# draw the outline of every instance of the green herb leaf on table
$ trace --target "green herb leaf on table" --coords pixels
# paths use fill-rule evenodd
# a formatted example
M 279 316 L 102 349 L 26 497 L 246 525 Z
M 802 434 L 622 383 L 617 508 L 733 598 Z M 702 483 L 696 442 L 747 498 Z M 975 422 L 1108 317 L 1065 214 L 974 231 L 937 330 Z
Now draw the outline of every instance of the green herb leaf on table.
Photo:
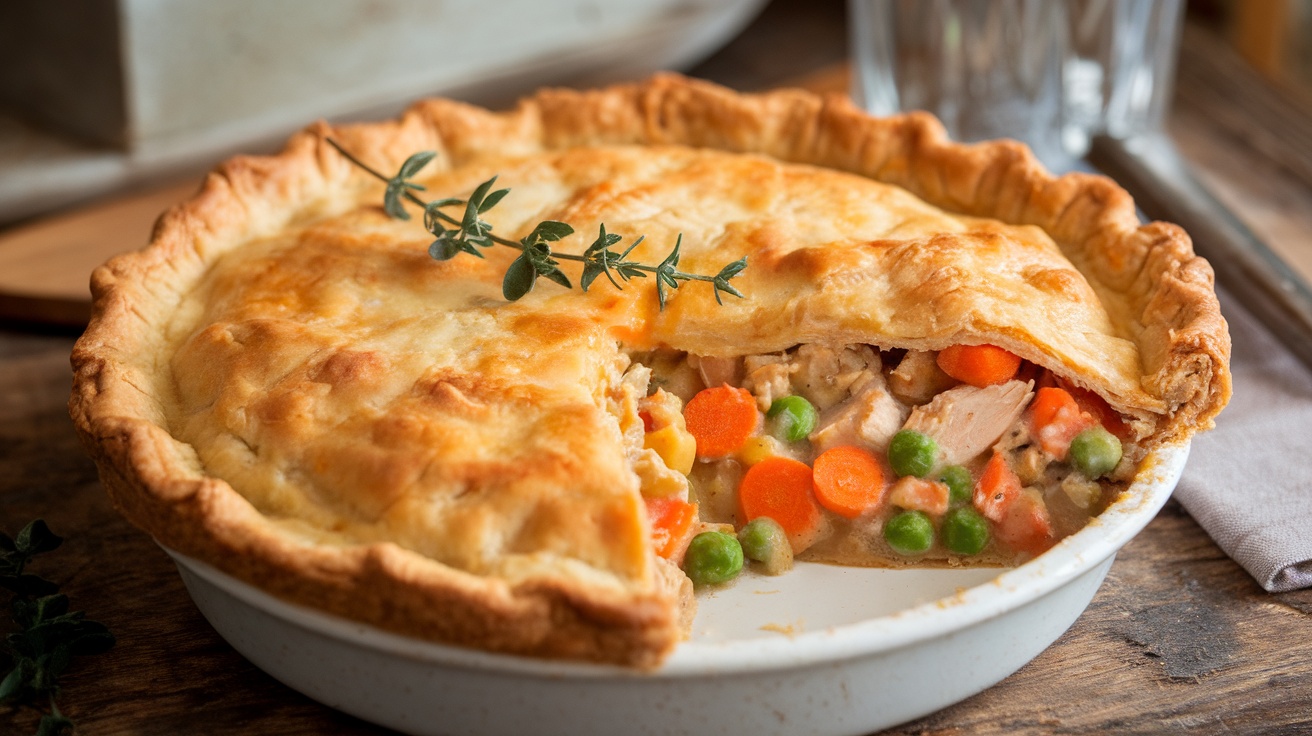
M 52 700 L 52 708 L 55 708 L 55 712 L 43 716 L 40 721 L 38 730 L 34 736 L 57 736 L 68 733 L 76 727 L 72 721 L 57 711 Z
M 38 519 L 25 527 L 13 541 L 15 550 L 30 556 L 53 550 L 62 545 L 63 539 L 51 532 L 43 520 Z
M 405 160 L 396 176 L 388 177 L 363 162 L 330 137 L 327 142 L 353 164 L 385 183 L 384 211 L 394 219 L 410 220 L 405 202 L 424 208 L 424 228 L 436 237 L 427 250 L 434 260 L 447 261 L 463 253 L 484 257 L 480 249 L 501 245 L 522 251 L 507 269 L 502 282 L 503 297 L 509 301 L 518 300 L 529 293 L 539 277 L 544 277 L 566 288 L 573 288 L 570 279 L 559 268 L 560 260 L 581 263 L 580 287 L 585 293 L 600 275 L 605 275 L 615 288 L 622 289 L 622 282 L 655 274 L 659 307 L 663 310 L 667 302 L 667 289 L 678 289 L 681 282 L 700 281 L 711 283 L 717 303 L 722 304 L 722 292 L 744 299 L 744 293 L 729 283 L 747 267 L 746 257 L 725 266 L 714 276 L 689 273 L 677 269 L 682 235 L 678 236 L 672 252 L 658 267 L 627 259 L 645 237 L 639 235 L 622 253 L 611 249 L 623 240 L 622 236 L 607 232 L 603 222 L 598 238 L 580 255 L 553 252 L 549 244 L 574 234 L 574 228 L 566 223 L 548 220 L 541 222 L 519 242 L 493 235 L 493 226 L 481 217 L 511 192 L 506 188 L 495 190 L 496 176 L 478 185 L 468 199 L 448 198 L 426 202 L 414 194 L 426 188 L 411 180 L 437 155 L 431 151 L 416 153 Z M 465 208 L 459 220 L 442 210 L 461 206 Z
M 87 619 L 81 611 L 69 611 L 69 599 L 58 591 L 58 584 L 24 571 L 34 556 L 57 549 L 64 540 L 51 532 L 43 521 L 37 520 L 24 527 L 14 539 L 0 532 L 0 585 L 14 593 L 10 603 L 12 620 L 21 628 L 6 635 L 0 652 L 7 661 L 8 671 L 0 681 L 0 701 L 37 707 L 32 701 L 43 698 L 49 701 L 50 713 L 44 714 L 39 724 L 38 735 L 66 733 L 74 728 L 74 723 L 60 712 L 55 702 L 59 689 L 59 678 L 71 663 L 73 657 L 102 653 L 115 645 L 115 639 L 104 625 Z

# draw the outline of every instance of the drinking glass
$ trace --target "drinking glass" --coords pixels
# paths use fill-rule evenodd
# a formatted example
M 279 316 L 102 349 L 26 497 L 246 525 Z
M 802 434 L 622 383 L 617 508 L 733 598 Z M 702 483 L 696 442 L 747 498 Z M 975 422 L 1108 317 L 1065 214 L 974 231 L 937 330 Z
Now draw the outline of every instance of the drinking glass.
M 917 109 L 935 113 L 955 139 L 969 141 L 1012 137 L 1027 143 L 1050 168 L 1065 169 L 1086 152 L 1091 137 L 1102 133 L 1123 136 L 1161 127 L 1169 97 L 1179 32 L 1182 0 L 849 0 L 849 28 L 854 56 L 853 97 L 875 115 Z
M 1182 0 L 1067 0 L 1067 47 L 1063 64 L 1064 142 L 1067 150 L 1079 156 L 1087 150 L 1090 136 L 1104 133 L 1119 138 L 1162 129 L 1172 90 L 1181 23 Z

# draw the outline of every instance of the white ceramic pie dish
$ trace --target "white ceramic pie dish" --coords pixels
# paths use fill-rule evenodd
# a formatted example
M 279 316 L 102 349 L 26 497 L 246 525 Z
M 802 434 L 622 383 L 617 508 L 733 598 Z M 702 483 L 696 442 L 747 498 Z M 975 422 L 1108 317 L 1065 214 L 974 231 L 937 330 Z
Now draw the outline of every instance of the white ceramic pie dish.
M 656 672 L 640 673 L 619 668 L 495 655 L 414 640 L 281 601 L 193 559 L 171 552 L 198 608 L 233 647 L 273 677 L 329 706 L 407 733 L 422 734 L 797 734 L 860 734 L 908 721 L 969 697 L 1010 675 L 1046 648 L 1076 620 L 1094 596 L 1118 550 L 1153 518 L 1172 492 L 1188 457 L 1188 444 L 1166 448 L 1149 461 L 1129 491 L 1087 527 L 1033 561 L 1011 570 L 878 570 L 803 563 L 783 577 L 745 575 L 730 587 L 702 596 L 692 636 Z

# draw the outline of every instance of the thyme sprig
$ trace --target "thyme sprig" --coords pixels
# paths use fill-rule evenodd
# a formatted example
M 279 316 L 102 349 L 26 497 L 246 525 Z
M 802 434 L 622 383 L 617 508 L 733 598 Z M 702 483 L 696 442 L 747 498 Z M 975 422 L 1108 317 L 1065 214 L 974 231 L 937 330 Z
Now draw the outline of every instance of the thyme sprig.
M 680 233 L 672 250 L 660 264 L 655 266 L 628 258 L 645 237 L 641 235 L 621 251 L 613 249 L 623 241 L 622 235 L 607 232 L 604 223 L 600 224 L 598 237 L 580 254 L 554 252 L 550 245 L 574 233 L 574 228 L 567 223 L 551 220 L 542 221 L 526 236 L 517 241 L 493 234 L 493 226 L 481 217 L 510 193 L 509 189 L 494 189 L 496 176 L 480 184 L 467 199 L 451 198 L 427 201 L 415 194 L 426 189 L 413 178 L 437 155 L 431 151 L 417 153 L 404 160 L 396 176 L 388 176 L 367 165 L 331 138 L 327 142 L 354 164 L 386 184 L 383 206 L 386 213 L 395 219 L 408 220 L 412 217 L 405 206 L 407 202 L 422 208 L 424 228 L 436 237 L 429 247 L 429 256 L 441 262 L 463 253 L 483 258 L 482 250 L 497 245 L 517 248 L 521 253 L 507 269 L 502 282 L 502 294 L 509 301 L 518 300 L 530 292 L 538 278 L 545 278 L 567 288 L 572 288 L 572 281 L 559 267 L 561 261 L 581 263 L 580 287 L 585 293 L 599 276 L 604 276 L 617 290 L 633 279 L 654 276 L 659 306 L 663 311 L 668 299 L 668 290 L 678 289 L 682 282 L 696 281 L 711 283 L 717 303 L 722 304 L 722 292 L 741 298 L 745 295 L 729 282 L 747 267 L 746 256 L 725 266 L 714 276 L 686 272 L 678 269 L 682 237 Z M 463 206 L 463 213 L 457 218 L 443 210 Z
M 10 669 L 0 682 L 0 702 L 36 706 L 33 702 L 44 698 L 49 704 L 50 712 L 43 714 L 38 726 L 37 736 L 53 736 L 71 731 L 75 724 L 59 710 L 55 700 L 59 692 L 58 679 L 74 656 L 102 653 L 115 645 L 114 637 L 103 624 L 85 619 L 83 612 L 69 610 L 69 598 L 59 593 L 57 584 L 25 571 L 33 556 L 56 549 L 64 541 L 39 519 L 28 524 L 13 538 L 0 532 L 0 586 L 12 592 L 11 608 L 13 620 L 21 629 L 7 635 L 0 650 L 0 660 L 7 660 Z

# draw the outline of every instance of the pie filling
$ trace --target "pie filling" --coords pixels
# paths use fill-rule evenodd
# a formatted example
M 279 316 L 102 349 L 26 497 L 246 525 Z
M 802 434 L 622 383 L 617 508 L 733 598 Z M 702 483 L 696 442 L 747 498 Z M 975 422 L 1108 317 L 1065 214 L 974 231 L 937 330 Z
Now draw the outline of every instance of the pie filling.
M 628 400 L 620 418 L 647 506 L 656 553 L 681 565 L 696 582 L 721 582 L 736 575 L 725 535 L 738 538 L 749 564 L 772 574 L 789 568 L 793 556 L 848 565 L 1009 565 L 1025 561 L 1082 528 L 1127 486 L 1144 451 L 1130 440 L 1122 419 L 1100 397 L 1000 348 L 987 345 L 952 347 L 940 352 L 880 348 L 862 344 L 835 346 L 804 344 L 781 353 L 721 358 L 664 350 L 636 354 L 622 381 Z
M 1022 295 L 1036 304 L 1006 317 L 1016 324 L 1039 312 L 1080 338 L 1073 355 L 1100 349 L 1090 371 L 1118 376 L 1139 358 L 1056 246 L 1035 230 L 973 220 L 964 223 L 855 177 L 842 183 L 895 201 L 831 244 L 811 226 L 754 225 L 736 208 L 679 220 L 680 227 L 735 217 L 734 226 L 688 238 L 685 264 L 743 254 L 752 259 L 752 298 L 718 304 L 702 291 L 681 292 L 666 312 L 638 289 L 569 293 L 547 285 L 518 303 L 501 300 L 509 253 L 432 263 L 408 226 L 376 208 L 359 208 L 247 243 L 215 264 L 176 312 L 170 368 L 176 400 L 168 408 L 176 436 L 191 444 L 204 471 L 225 480 L 293 538 L 308 545 L 393 544 L 465 573 L 507 581 L 586 579 L 593 588 L 651 585 L 652 553 L 681 566 L 695 583 L 722 580 L 734 564 L 708 574 L 702 559 L 744 554 L 772 573 L 788 568 L 793 556 L 848 565 L 1011 565 L 1032 557 L 1083 526 L 1126 486 L 1143 454 L 1116 413 L 1098 397 L 999 347 L 960 344 L 935 352 L 860 343 L 878 334 L 971 334 L 965 315 L 1011 309 L 1015 298 L 971 306 L 969 295 L 989 295 L 1008 279 L 1022 266 L 969 266 L 975 259 L 1014 257 L 1025 266 Z M 570 186 L 579 193 L 552 211 L 624 223 L 624 230 L 679 242 L 655 213 L 627 211 L 616 191 L 646 192 L 645 178 Z M 622 148 L 576 154 L 579 164 L 552 159 L 553 171 L 594 170 L 598 156 L 621 170 L 653 155 Z M 761 353 L 803 333 L 843 335 L 834 342 Z M 712 154 L 669 148 L 661 154 L 689 169 Z M 927 282 L 947 295 L 925 299 L 887 281 Z M 766 164 L 721 155 L 708 170 Z M 534 181 L 520 163 L 503 162 L 508 181 Z M 893 214 L 907 222 L 898 239 L 887 237 Z M 431 191 L 461 191 L 462 184 L 435 181 Z M 887 293 L 871 307 L 852 296 Z M 532 185 L 520 197 L 536 217 Z

